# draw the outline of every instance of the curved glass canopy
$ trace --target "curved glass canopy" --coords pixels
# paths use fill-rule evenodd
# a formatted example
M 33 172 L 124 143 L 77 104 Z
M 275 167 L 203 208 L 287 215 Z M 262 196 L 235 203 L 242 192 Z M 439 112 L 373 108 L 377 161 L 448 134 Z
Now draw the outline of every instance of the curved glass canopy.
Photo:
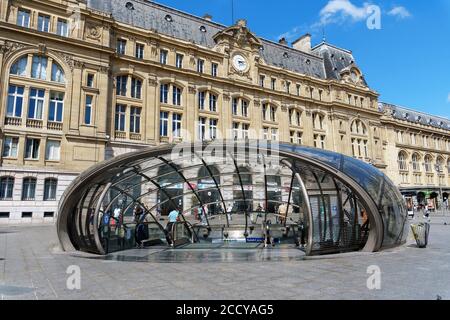
M 357 250 L 374 251 L 404 243 L 407 236 L 407 212 L 399 191 L 385 175 L 372 166 L 344 155 L 322 150 L 285 144 L 276 144 L 266 141 L 215 141 L 196 144 L 165 145 L 122 155 L 94 166 L 82 174 L 67 188 L 60 203 L 58 219 L 58 235 L 63 248 L 101 254 L 133 248 L 137 244 L 145 246 L 171 245 L 175 248 L 216 248 L 274 246 L 291 246 L 300 248 L 308 255 L 348 252 Z M 177 221 L 173 221 L 174 211 Z

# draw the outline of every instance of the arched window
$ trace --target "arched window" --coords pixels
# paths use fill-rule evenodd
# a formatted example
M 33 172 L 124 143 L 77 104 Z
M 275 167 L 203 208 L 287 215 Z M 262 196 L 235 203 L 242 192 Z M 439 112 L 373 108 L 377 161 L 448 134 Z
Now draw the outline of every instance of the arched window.
M 131 96 L 132 98 L 141 99 L 142 93 L 141 95 L 142 87 L 142 82 L 140 79 L 133 77 L 131 79 Z
M 57 62 L 50 58 L 44 55 L 35 54 L 29 57 L 28 54 L 21 57 L 11 66 L 10 70 L 10 74 L 20 76 L 26 77 L 30 77 L 35 79 L 44 80 L 61 83 L 65 83 L 65 76 L 64 72 L 62 68 Z M 27 67 L 31 62 L 31 74 L 27 74 Z M 51 66 L 51 73 L 48 72 Z
M 360 120 L 354 120 L 351 126 L 351 133 L 355 134 L 366 135 L 367 135 L 367 128 L 365 124 Z
M 431 155 L 426 155 L 424 160 L 425 166 L 425 170 L 427 173 L 431 173 L 433 172 L 432 167 L 432 159 Z
M 325 129 L 325 117 L 323 114 L 319 113 L 313 113 L 312 116 L 313 123 L 313 127 L 314 129 L 323 130 Z
M 15 75 L 22 76 L 26 76 L 27 67 L 28 61 L 28 56 L 23 56 L 17 60 L 11 67 L 10 72 L 10 74 Z
M 412 156 L 412 161 L 413 169 L 415 172 L 419 172 L 421 171 L 420 162 L 420 155 L 416 153 L 415 152 Z
M 299 126 L 301 126 L 301 111 L 294 109 L 289 109 L 289 117 L 290 125 Z
M 248 111 L 249 101 L 245 99 L 237 97 L 232 99 L 232 115 L 235 116 L 239 116 L 248 117 L 249 115 Z
M 23 179 L 22 196 L 22 200 L 26 201 L 29 200 L 35 200 L 36 180 L 36 178 L 30 177 Z
M 406 162 L 407 156 L 404 152 L 400 152 L 398 156 L 398 160 L 399 170 L 403 171 L 407 171 L 408 169 L 407 160 Z
M 57 181 L 58 180 L 53 178 L 49 178 L 45 180 L 44 185 L 44 196 L 43 200 L 46 201 L 56 200 Z
M 173 95 L 173 102 L 172 100 L 173 105 L 180 106 L 181 106 L 182 96 L 182 89 L 180 87 L 173 85 L 172 89 Z
M 277 114 L 277 108 L 276 106 L 269 103 L 264 103 L 262 106 L 262 117 L 264 121 L 269 121 L 276 122 L 277 118 L 276 112 Z
M 8 177 L 1 177 L 0 180 L 0 200 L 11 200 L 13 199 L 14 179 L 15 178 L 11 177 L 7 176 Z

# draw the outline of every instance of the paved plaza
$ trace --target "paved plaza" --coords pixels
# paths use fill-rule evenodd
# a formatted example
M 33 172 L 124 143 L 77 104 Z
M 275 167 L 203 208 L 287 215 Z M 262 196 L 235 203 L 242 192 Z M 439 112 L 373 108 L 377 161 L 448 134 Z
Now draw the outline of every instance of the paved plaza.
M 430 242 L 427 249 L 418 249 L 410 236 L 405 246 L 374 254 L 356 253 L 325 257 L 305 258 L 300 251 L 293 249 L 230 249 L 215 251 L 206 249 L 184 250 L 153 249 L 147 250 L 135 250 L 111 255 L 106 258 L 78 253 L 65 253 L 60 251 L 54 225 L 26 226 L 0 226 L 0 299 L 207 299 L 221 300 L 250 299 L 425 299 L 434 300 L 438 298 L 450 299 L 450 215 L 432 216 Z M 81 272 L 81 290 L 71 290 L 67 289 L 67 268 L 78 265 Z M 371 290 L 367 289 L 368 267 L 374 265 L 381 269 L 381 290 Z

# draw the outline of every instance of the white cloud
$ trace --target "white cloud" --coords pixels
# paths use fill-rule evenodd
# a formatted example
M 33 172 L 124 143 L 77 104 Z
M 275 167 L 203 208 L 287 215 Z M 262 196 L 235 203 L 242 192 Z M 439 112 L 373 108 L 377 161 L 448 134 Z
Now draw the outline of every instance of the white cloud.
M 323 26 L 331 23 L 342 22 L 349 18 L 356 22 L 364 20 L 370 15 L 370 12 L 368 11 L 369 3 L 364 3 L 362 7 L 355 6 L 350 0 L 330 0 L 324 8 L 320 12 L 320 22 Z
M 296 26 L 290 30 L 278 36 L 278 39 L 285 38 L 289 41 L 292 41 L 297 39 L 301 34 L 302 27 L 298 26 Z
M 398 7 L 395 7 L 391 10 L 388 13 L 388 15 L 400 18 L 400 19 L 404 19 L 408 18 L 412 16 L 411 14 L 405 7 L 401 6 L 396 6 Z

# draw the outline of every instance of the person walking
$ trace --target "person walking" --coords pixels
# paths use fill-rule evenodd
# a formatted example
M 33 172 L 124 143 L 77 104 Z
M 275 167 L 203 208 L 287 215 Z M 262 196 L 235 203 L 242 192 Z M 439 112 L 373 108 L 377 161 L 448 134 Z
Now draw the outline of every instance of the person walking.
M 169 213 L 168 220 L 165 231 L 166 231 L 166 239 L 169 245 L 173 246 L 174 245 L 173 240 L 172 230 L 175 223 L 176 223 L 179 221 L 179 217 L 180 213 L 178 209 L 179 208 L 176 208 Z

